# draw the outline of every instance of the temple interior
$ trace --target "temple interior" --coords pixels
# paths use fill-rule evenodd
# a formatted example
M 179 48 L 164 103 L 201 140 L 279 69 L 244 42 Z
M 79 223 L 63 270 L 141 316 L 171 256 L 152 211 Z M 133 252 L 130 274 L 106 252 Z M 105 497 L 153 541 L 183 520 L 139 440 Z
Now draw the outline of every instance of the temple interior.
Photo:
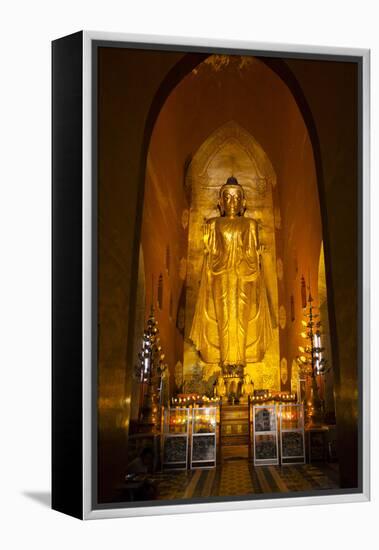
M 358 246 L 356 201 L 358 140 L 354 106 L 357 101 L 357 69 L 353 63 L 234 55 L 100 48 L 98 63 L 99 86 L 98 101 L 99 152 L 98 175 L 98 431 L 97 478 L 99 502 L 206 500 L 219 497 L 261 498 L 272 494 L 312 494 L 358 488 L 359 407 L 357 358 Z

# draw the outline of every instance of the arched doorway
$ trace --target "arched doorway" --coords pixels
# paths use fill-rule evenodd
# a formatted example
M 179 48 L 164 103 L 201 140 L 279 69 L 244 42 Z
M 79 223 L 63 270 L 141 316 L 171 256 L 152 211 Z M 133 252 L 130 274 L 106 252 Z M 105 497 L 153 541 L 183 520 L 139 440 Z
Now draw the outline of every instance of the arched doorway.
M 168 82 L 162 84 L 158 97 L 161 104 L 159 113 L 152 107 L 155 122 L 151 132 L 147 155 L 141 233 L 147 276 L 163 272 L 164 285 L 177 318 L 184 311 L 184 331 L 167 318 L 164 305 L 161 315 L 157 313 L 169 365 L 195 363 L 192 356 L 185 360 L 185 352 L 191 354 L 187 341 L 197 289 L 196 282 L 201 266 L 201 238 L 196 238 L 194 227 L 200 228 L 201 217 L 206 218 L 217 212 L 217 191 L 224 176 L 229 176 L 236 169 L 248 190 L 253 181 L 256 190 L 268 190 L 268 202 L 264 208 L 267 246 L 268 250 L 266 272 L 270 274 L 270 299 L 279 344 L 267 359 L 271 366 L 266 372 L 260 368 L 259 386 L 273 388 L 278 386 L 281 360 L 291 365 L 297 354 L 301 329 L 302 305 L 299 298 L 301 279 L 305 275 L 317 300 L 319 253 L 322 231 L 317 171 L 312 137 L 301 109 L 289 88 L 270 66 L 269 60 L 236 56 L 210 56 L 191 70 L 171 91 L 162 105 L 163 87 L 168 94 Z M 170 275 L 165 278 L 164 261 L 167 246 L 172 252 L 172 269 Z M 191 376 L 198 381 L 207 378 L 212 381 L 211 372 L 206 375 L 197 366 Z M 153 245 L 149 235 L 159 225 L 161 239 Z M 291 378 L 290 374 L 281 380 L 280 389 L 290 391 Z M 259 216 L 259 208 L 254 209 L 258 193 L 252 199 L 252 216 Z M 206 202 L 200 197 L 202 186 L 208 187 Z

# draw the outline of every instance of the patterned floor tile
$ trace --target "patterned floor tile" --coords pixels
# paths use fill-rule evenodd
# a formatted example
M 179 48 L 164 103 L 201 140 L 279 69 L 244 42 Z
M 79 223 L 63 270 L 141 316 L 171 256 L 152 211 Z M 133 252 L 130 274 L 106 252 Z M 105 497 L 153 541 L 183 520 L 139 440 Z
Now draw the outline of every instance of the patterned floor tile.
M 164 472 L 154 476 L 154 481 L 158 489 L 158 499 L 163 500 L 201 498 L 205 498 L 213 496 L 242 496 L 252 494 L 279 493 L 306 491 L 313 491 L 338 488 L 338 464 L 326 464 L 316 465 L 312 464 L 276 466 L 255 466 L 245 458 L 240 460 L 229 461 L 212 469 Z

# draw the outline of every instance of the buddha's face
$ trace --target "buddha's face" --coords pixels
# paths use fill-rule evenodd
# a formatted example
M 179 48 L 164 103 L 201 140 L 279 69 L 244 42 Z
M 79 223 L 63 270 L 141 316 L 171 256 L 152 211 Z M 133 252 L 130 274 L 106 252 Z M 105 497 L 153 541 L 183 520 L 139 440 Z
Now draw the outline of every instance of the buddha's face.
M 244 200 L 242 190 L 237 187 L 233 186 L 227 186 L 222 190 L 221 199 L 221 207 L 227 217 L 233 217 L 238 215 L 242 212 L 243 204 Z

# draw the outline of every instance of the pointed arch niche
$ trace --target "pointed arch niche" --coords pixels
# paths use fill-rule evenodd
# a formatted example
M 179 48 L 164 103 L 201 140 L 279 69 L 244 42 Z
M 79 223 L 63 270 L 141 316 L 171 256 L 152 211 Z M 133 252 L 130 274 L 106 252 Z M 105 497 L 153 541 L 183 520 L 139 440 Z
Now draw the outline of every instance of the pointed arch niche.
M 276 272 L 276 248 L 273 191 L 276 185 L 276 175 L 270 160 L 261 146 L 251 134 L 234 121 L 229 121 L 211 133 L 199 148 L 193 157 L 186 173 L 185 187 L 190 205 L 187 266 L 184 359 L 184 380 L 189 388 L 195 372 L 202 371 L 204 387 L 196 390 L 213 391 L 210 386 L 219 370 L 219 364 L 203 364 L 193 345 L 188 338 L 191 328 L 197 298 L 203 259 L 203 248 L 202 229 L 204 219 L 218 216 L 219 212 L 217 207 L 220 187 L 229 176 L 235 176 L 244 189 L 248 207 L 244 216 L 253 218 L 258 222 L 260 241 L 265 248 L 264 261 L 264 269 L 270 307 L 274 328 L 272 343 L 266 353 L 263 362 L 248 364 L 247 371 L 254 381 L 256 387 L 279 390 L 279 330 L 277 325 L 278 307 L 278 298 Z
M 147 281 L 163 272 L 165 296 L 172 296 L 172 316 L 168 315 L 171 301 L 164 298 L 162 310 L 157 312 L 162 344 L 171 373 L 171 388 L 175 390 L 175 365 L 180 361 L 184 366 L 185 391 L 211 392 L 216 373 L 206 370 L 193 352 L 187 338 L 191 327 L 203 256 L 201 230 L 203 220 L 217 214 L 218 191 L 229 175 L 234 174 L 246 189 L 248 208 L 246 215 L 256 218 L 261 225 L 262 240 L 269 251 L 265 256 L 265 270 L 269 275 L 269 297 L 272 314 L 276 321 L 275 349 L 266 353 L 263 364 L 257 364 L 253 377 L 255 388 L 289 390 L 291 386 L 291 374 L 283 381 L 279 377 L 280 361 L 284 358 L 290 366 L 297 355 L 300 341 L 302 310 L 300 297 L 301 277 L 305 276 L 317 301 L 319 255 L 322 238 L 322 228 L 314 153 L 309 133 L 299 106 L 287 85 L 264 61 L 252 57 L 215 55 L 207 58 L 184 76 L 168 95 L 155 120 L 147 151 L 141 232 L 141 240 Z M 168 246 L 170 250 L 170 272 L 166 268 L 166 252 Z M 147 284 L 146 317 L 151 299 Z

